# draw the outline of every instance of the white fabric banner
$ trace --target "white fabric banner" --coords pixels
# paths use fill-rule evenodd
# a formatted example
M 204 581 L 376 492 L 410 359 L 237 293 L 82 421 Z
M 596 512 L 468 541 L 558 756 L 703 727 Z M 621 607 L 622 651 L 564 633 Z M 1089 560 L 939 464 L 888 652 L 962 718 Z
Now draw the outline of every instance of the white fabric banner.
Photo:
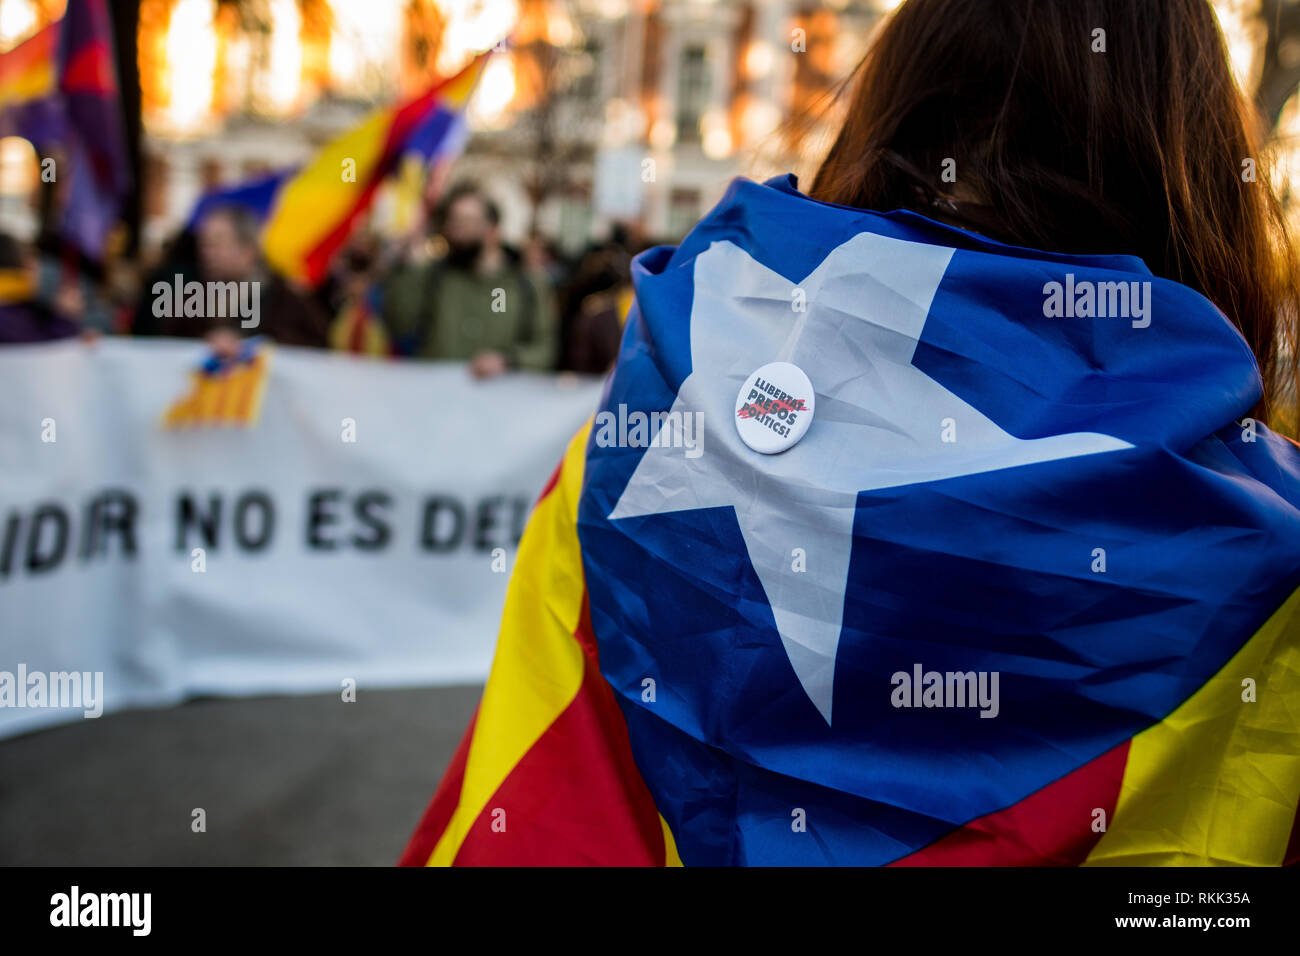
M 124 707 L 165 705 L 199 694 L 244 695 L 356 688 L 482 681 L 490 665 L 508 574 L 526 515 L 573 434 L 598 405 L 599 381 L 520 374 L 478 383 L 460 363 L 391 363 L 283 347 L 273 349 L 260 420 L 249 427 L 163 428 L 165 410 L 189 390 L 189 375 L 204 353 L 198 342 L 107 339 L 91 345 L 75 342 L 0 348 L 0 736 Z

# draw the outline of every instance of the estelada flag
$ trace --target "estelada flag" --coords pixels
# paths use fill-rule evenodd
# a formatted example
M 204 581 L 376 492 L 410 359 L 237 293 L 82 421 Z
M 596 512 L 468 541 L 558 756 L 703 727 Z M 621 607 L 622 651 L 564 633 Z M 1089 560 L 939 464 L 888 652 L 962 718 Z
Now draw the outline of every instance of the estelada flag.
M 481 53 L 454 76 L 431 85 L 425 92 L 405 102 L 376 110 L 359 125 L 323 147 L 313 161 L 276 190 L 273 205 L 261 239 L 267 261 L 282 275 L 312 286 L 323 280 L 332 257 L 343 245 L 370 205 L 382 181 L 396 168 L 400 158 L 413 152 L 429 160 L 456 153 L 464 144 L 464 110 L 490 52 Z
M 1211 302 L 1126 255 L 1069 256 L 1007 246 L 905 211 L 880 214 L 813 202 L 786 176 L 761 185 L 741 179 L 680 246 L 651 249 L 634 261 L 635 302 L 600 412 L 572 444 L 534 511 L 517 555 L 492 672 L 473 722 L 401 861 L 405 864 L 1273 864 L 1296 860 L 1300 755 L 1300 450 L 1247 416 L 1262 396 L 1260 372 L 1243 338 Z M 778 454 L 759 454 L 741 438 L 741 427 L 779 429 L 812 412 L 804 437 Z M 815 394 L 756 384 L 753 373 L 778 360 L 801 368 Z
M 163 416 L 162 425 L 165 430 L 180 430 L 196 428 L 248 428 L 256 425 L 259 420 L 269 376 L 274 347 L 259 337 L 241 342 L 240 352 L 228 360 L 210 354 L 190 373 L 188 389 L 169 406 Z

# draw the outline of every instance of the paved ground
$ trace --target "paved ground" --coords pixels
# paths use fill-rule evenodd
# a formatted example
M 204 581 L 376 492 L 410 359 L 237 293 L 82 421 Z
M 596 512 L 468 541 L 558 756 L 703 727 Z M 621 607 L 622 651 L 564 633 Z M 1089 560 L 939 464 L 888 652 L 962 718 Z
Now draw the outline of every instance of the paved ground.
M 448 688 L 359 692 L 356 703 L 343 704 L 338 694 L 234 700 L 201 699 L 173 709 L 114 714 L 0 742 L 0 865 L 390 865 L 397 859 L 462 735 L 482 691 L 477 687 Z M 207 810 L 207 833 L 191 832 L 191 813 L 196 806 Z

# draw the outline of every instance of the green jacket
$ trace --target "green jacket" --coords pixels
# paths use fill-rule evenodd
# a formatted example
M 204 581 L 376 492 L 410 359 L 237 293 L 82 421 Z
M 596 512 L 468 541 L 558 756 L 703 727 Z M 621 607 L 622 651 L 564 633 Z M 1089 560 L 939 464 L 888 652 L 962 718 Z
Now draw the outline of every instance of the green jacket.
M 517 266 L 509 265 L 494 274 L 482 276 L 470 271 L 450 268 L 440 261 L 398 269 L 384 284 L 382 317 L 399 353 L 432 359 L 467 360 L 483 350 L 503 353 L 512 368 L 549 371 L 557 365 L 558 333 L 552 292 L 545 280 L 525 275 Z

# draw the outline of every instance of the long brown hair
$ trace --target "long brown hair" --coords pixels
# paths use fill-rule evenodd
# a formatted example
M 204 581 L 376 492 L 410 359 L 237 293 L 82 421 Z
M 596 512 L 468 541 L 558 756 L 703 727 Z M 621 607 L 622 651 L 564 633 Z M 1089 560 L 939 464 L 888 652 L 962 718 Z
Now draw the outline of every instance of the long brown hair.
M 1237 326 L 1257 357 L 1265 383 L 1265 399 L 1252 415 L 1289 431 L 1296 427 L 1297 260 L 1262 157 L 1262 122 L 1235 82 L 1223 37 L 1208 0 L 908 0 L 885 22 L 854 77 L 847 117 L 809 193 L 818 200 L 881 211 L 904 208 L 946 218 L 1005 242 L 1068 253 L 1130 253 L 1142 257 L 1155 274 L 1190 285 L 1216 304 Z M 945 160 L 955 160 L 956 187 L 942 180 Z

